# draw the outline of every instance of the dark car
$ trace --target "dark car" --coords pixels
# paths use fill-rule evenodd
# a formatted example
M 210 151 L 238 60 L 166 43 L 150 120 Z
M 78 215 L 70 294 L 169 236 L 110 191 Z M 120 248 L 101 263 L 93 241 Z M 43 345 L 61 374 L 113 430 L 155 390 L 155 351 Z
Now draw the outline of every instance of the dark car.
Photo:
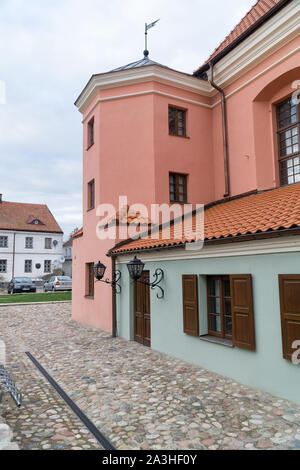
M 19 292 L 36 292 L 36 287 L 32 280 L 29 278 L 14 278 L 9 283 L 7 288 L 8 294 L 13 294 Z

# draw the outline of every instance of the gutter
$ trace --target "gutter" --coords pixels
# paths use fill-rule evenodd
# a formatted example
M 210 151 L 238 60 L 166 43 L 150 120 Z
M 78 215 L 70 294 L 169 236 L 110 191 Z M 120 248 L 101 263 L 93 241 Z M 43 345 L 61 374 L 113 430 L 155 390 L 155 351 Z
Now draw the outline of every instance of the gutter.
M 210 69 L 210 77 L 207 78 L 211 86 L 218 91 L 221 95 L 222 117 L 222 121 L 223 143 L 224 167 L 225 185 L 225 190 L 224 197 L 228 197 L 230 193 L 229 184 L 229 180 L 228 157 L 228 132 L 227 111 L 227 107 L 226 98 L 224 90 L 217 85 L 214 81 L 214 72 L 213 63 L 211 62 L 209 63 Z

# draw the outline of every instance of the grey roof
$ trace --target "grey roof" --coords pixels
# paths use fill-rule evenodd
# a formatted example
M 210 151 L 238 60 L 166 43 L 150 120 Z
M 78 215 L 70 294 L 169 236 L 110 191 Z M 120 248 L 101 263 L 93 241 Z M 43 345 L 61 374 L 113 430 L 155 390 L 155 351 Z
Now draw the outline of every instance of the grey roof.
M 132 69 L 137 68 L 154 65 L 159 66 L 165 68 L 169 68 L 157 62 L 153 61 L 146 56 L 144 56 L 143 59 L 137 61 L 123 66 L 112 70 L 109 72 L 114 72 Z

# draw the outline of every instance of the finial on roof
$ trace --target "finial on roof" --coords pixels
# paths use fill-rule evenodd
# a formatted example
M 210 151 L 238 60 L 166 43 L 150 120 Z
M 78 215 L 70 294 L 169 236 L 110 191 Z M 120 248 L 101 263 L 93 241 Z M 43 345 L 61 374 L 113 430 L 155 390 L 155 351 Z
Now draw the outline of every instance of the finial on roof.
M 154 22 L 150 24 L 145 23 L 145 43 L 144 58 L 147 59 L 149 55 L 148 46 L 147 42 L 148 30 L 152 28 L 156 25 L 158 21 L 160 21 L 159 19 Z

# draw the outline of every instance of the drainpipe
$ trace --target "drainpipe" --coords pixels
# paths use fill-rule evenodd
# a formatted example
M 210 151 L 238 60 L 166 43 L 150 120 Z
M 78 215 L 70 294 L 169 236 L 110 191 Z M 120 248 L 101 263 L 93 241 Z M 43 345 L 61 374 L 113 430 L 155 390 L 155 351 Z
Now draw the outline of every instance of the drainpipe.
M 116 301 L 116 286 L 114 283 L 112 286 L 112 337 L 115 338 L 117 337 L 117 320 Z M 115 270 L 116 264 L 115 257 L 116 256 L 112 255 L 112 279 L 114 279 L 115 275 Z
M 207 78 L 212 87 L 218 91 L 221 95 L 222 115 L 223 144 L 224 164 L 225 186 L 225 192 L 224 197 L 228 197 L 230 195 L 229 184 L 228 158 L 228 134 L 227 111 L 227 107 L 226 98 L 224 90 L 217 85 L 214 81 L 214 71 L 212 62 L 210 62 L 210 77 Z

